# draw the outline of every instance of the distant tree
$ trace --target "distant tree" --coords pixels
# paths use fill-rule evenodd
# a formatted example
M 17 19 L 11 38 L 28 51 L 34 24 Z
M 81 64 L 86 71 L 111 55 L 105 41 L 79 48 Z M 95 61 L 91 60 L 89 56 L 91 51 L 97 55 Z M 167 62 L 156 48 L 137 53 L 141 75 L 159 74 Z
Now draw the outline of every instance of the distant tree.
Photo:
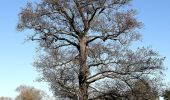
M 163 96 L 164 100 L 170 100 L 170 89 L 166 89 L 163 93 Z
M 16 98 L 15 100 L 43 100 L 43 96 L 44 98 L 46 96 L 44 92 L 42 90 L 36 89 L 33 87 L 22 85 L 20 86 L 15 90 L 18 92 L 19 92 L 19 94 Z
M 160 57 L 158 53 L 148 48 L 139 48 L 135 51 L 130 49 L 130 45 L 132 41 L 140 40 L 140 35 L 136 30 L 141 27 L 141 22 L 138 22 L 135 17 L 135 11 L 126 7 L 131 0 L 41 0 L 41 2 L 36 4 L 28 3 L 26 7 L 22 9 L 22 10 L 19 16 L 20 19 L 18 24 L 17 29 L 21 31 L 25 29 L 30 29 L 36 31 L 29 38 L 30 40 L 37 41 L 42 49 L 42 52 L 38 59 L 35 62 L 35 66 L 38 71 L 42 73 L 42 80 L 49 82 L 54 93 L 58 98 L 66 99 L 83 100 L 91 99 L 92 100 L 98 100 L 109 97 L 111 88 L 106 88 L 105 86 L 111 87 L 120 92 L 113 93 L 114 97 L 118 97 L 122 94 L 130 90 L 134 80 L 139 80 L 145 77 L 149 79 L 155 78 L 160 75 L 163 70 L 163 64 L 164 58 Z
M 97 96 L 102 100 L 157 100 L 159 98 L 160 94 L 160 90 L 157 89 L 160 89 L 160 84 L 159 86 L 156 82 L 160 83 L 159 82 L 157 79 L 157 81 L 153 80 L 152 81 L 145 78 L 137 80 L 130 80 L 131 82 L 126 83 L 129 85 L 130 89 L 126 90 L 125 88 L 123 91 L 124 84 L 120 83 L 122 82 L 117 82 L 116 84 L 111 82 L 108 82 L 104 84 L 100 90 L 105 90 L 100 92 L 102 93 L 101 94 Z M 92 100 L 99 100 L 96 98 L 97 99 L 92 98 L 94 99 L 89 99 Z M 114 84 L 115 85 L 110 85 L 110 84 Z M 108 91 L 105 91 L 106 89 Z
M 140 80 L 139 82 L 139 80 L 135 82 L 132 88 L 132 91 L 131 91 L 129 96 L 126 97 L 129 97 L 130 100 L 156 100 L 159 96 L 159 94 L 155 87 L 150 84 L 151 83 L 146 80 Z
M 12 100 L 12 98 L 8 97 L 0 97 L 0 100 Z

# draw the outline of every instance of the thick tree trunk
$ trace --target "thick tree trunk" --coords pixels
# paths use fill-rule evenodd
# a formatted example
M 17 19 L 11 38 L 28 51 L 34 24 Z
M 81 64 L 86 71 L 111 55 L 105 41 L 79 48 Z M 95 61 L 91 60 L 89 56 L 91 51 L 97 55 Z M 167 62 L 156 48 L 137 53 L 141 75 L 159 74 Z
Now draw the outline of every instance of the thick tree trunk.
M 81 38 L 80 43 L 80 62 L 79 77 L 79 100 L 87 100 L 88 98 L 88 92 L 87 94 L 88 89 L 88 85 L 86 81 L 88 73 L 89 73 L 86 63 L 87 57 L 87 49 L 86 44 L 87 40 L 86 37 L 82 37 L 84 38 Z

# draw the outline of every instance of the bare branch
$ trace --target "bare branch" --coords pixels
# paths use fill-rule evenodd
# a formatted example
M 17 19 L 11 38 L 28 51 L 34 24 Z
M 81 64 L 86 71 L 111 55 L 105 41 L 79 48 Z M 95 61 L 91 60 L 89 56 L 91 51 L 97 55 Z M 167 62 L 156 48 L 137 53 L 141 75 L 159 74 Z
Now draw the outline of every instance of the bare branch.
M 79 47 L 76 43 L 69 40 L 68 39 L 59 37 L 54 34 L 46 33 L 44 34 L 47 36 L 52 36 L 56 38 L 56 42 L 57 40 L 61 40 L 65 41 L 74 46 L 77 48 L 79 48 Z

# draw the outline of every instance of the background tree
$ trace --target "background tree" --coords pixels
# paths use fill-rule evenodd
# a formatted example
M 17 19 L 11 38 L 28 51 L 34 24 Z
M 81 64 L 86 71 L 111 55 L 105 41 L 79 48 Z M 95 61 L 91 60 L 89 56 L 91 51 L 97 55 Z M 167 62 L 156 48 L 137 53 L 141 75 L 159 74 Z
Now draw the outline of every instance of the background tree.
M 153 87 L 151 83 L 153 82 L 149 82 L 146 80 L 140 80 L 139 82 L 139 80 L 135 82 L 132 88 L 133 88 L 131 92 L 129 92 L 130 94 L 126 96 L 130 99 L 128 100 L 157 100 L 155 99 L 159 98 L 159 94 L 157 90 L 154 86 Z
M 18 93 L 19 91 L 19 94 L 16 98 L 15 100 L 46 100 L 44 99 L 43 99 L 46 95 L 43 91 L 36 89 L 33 87 L 23 85 L 19 86 L 16 90 Z
M 152 80 L 145 77 L 141 78 L 141 77 L 138 79 L 134 78 L 134 80 L 132 79 L 128 80 L 128 78 L 122 79 L 121 81 L 117 81 L 116 79 L 116 82 L 108 81 L 104 83 L 101 86 L 101 83 L 98 83 L 96 87 L 99 87 L 98 93 L 96 97 L 96 92 L 94 92 L 93 97 L 95 94 L 95 98 L 89 100 L 99 100 L 97 99 L 106 100 L 157 100 L 159 98 L 161 91 L 162 93 L 162 88 L 163 84 L 158 80 L 152 79 Z M 124 82 L 127 82 L 125 85 Z M 128 88 L 126 86 L 127 84 Z M 128 89 L 129 88 L 131 89 Z
M 164 100 L 170 100 L 170 89 L 166 89 L 163 93 L 163 96 Z
M 12 98 L 8 97 L 0 97 L 0 100 L 12 100 Z
M 92 99 L 92 100 L 104 98 L 107 98 L 110 92 L 109 92 L 111 88 L 106 88 L 105 86 L 111 87 L 120 92 L 115 93 L 111 93 L 116 97 L 120 96 L 124 93 L 132 89 L 133 83 L 132 81 L 136 81 L 147 77 L 148 79 L 155 78 L 163 68 L 163 62 L 164 58 L 161 58 L 158 53 L 148 48 L 138 48 L 136 51 L 129 48 L 130 42 L 140 39 L 140 35 L 136 30 L 141 27 L 141 22 L 138 22 L 135 17 L 135 11 L 131 9 L 127 6 L 131 0 L 43 0 L 39 3 L 35 4 L 28 3 L 26 7 L 22 9 L 20 15 L 20 19 L 17 28 L 21 31 L 25 29 L 31 29 L 35 31 L 28 39 L 37 41 L 42 49 L 42 53 L 39 57 L 35 62 L 35 66 L 38 71 L 42 73 L 42 80 L 49 82 L 54 93 L 58 97 L 65 99 L 67 98 L 83 100 Z

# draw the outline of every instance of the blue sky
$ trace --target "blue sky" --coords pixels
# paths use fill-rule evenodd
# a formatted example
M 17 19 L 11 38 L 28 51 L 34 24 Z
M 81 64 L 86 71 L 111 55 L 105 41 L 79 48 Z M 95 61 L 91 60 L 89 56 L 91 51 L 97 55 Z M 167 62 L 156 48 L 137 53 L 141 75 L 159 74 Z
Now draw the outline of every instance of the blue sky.
M 16 31 L 16 26 L 18 19 L 18 13 L 20 12 L 21 8 L 25 5 L 27 0 L 1 0 L 0 7 L 0 62 L 0 96 L 6 96 L 13 97 L 17 96 L 15 91 L 16 87 L 22 84 L 24 84 L 32 86 L 48 91 L 48 85 L 44 83 L 40 83 L 36 82 L 35 81 L 38 76 L 39 72 L 38 74 L 32 66 L 32 64 L 35 58 L 36 52 L 36 46 L 37 45 L 32 42 L 30 42 L 24 43 L 24 39 L 26 38 L 26 34 L 30 32 L 20 32 Z M 144 23 L 143 27 L 140 31 L 143 36 L 143 38 L 142 42 L 137 45 L 146 46 L 151 46 L 154 50 L 159 51 L 160 55 L 165 56 L 166 58 L 165 62 L 165 66 L 168 67 L 170 66 L 170 46 L 168 45 L 170 42 L 170 11 L 169 13 L 170 7 L 170 0 L 134 0 L 132 4 L 133 4 L 132 7 L 137 9 L 138 13 L 137 18 Z M 170 70 L 166 70 L 166 76 L 165 78 L 166 82 L 170 82 Z

